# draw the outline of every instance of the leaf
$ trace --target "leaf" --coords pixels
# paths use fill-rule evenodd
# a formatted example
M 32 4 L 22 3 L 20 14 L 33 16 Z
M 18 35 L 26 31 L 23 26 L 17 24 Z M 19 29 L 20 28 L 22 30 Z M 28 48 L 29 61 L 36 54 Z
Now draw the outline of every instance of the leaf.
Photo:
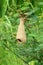
M 8 0 L 1 0 L 0 3 L 0 17 L 3 17 L 5 15 L 7 8 L 8 4 Z
M 24 11 L 28 9 L 30 7 L 23 7 L 22 6 L 21 11 Z
M 43 44 L 39 44 L 37 48 L 34 50 L 37 51 L 43 50 Z
M 42 5 L 43 5 L 43 2 L 40 2 L 37 4 Z
M 35 8 L 35 9 L 29 12 L 28 12 L 24 14 L 28 16 L 34 13 L 39 10 L 39 8 Z

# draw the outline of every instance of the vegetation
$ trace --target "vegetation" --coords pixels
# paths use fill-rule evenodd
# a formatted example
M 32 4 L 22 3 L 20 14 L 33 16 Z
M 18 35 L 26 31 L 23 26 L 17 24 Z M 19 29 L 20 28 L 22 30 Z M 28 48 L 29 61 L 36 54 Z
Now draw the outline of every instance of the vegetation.
M 0 0 L 0 65 L 43 65 L 43 0 Z M 17 42 L 16 37 L 18 27 L 20 20 L 20 16 L 21 12 L 24 16 L 25 14 L 26 19 L 25 26 L 25 28 L 27 39 L 26 43 L 25 43 L 19 44 L 21 43 Z

